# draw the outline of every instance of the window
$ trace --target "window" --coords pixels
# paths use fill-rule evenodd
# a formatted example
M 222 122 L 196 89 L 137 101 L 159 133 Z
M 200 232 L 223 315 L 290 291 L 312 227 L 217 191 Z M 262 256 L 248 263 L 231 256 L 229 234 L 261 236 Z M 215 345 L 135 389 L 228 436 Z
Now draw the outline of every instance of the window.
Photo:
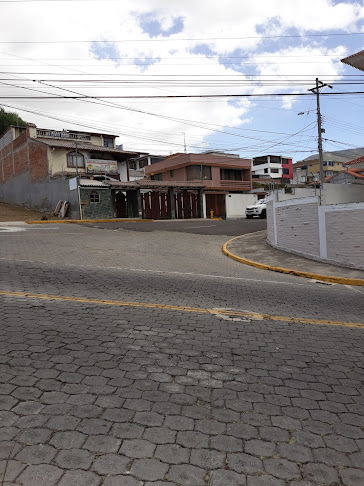
M 264 170 L 264 174 L 265 172 L 267 175 L 268 171 L 268 168 L 265 168 Z
M 268 162 L 268 160 L 266 156 L 262 156 L 264 157 L 258 157 L 253 159 L 253 166 L 261 165 L 263 164 L 267 164 Z
M 77 162 L 77 167 L 80 168 L 84 168 L 85 166 L 84 157 L 82 154 L 74 152 L 72 152 L 67 154 L 67 167 L 74 168 L 76 167 L 76 160 Z
M 100 201 L 100 196 L 98 192 L 96 191 L 92 191 L 90 194 L 90 203 L 99 203 Z
M 169 173 L 171 178 L 174 178 L 174 170 L 170 170 Z
M 103 137 L 104 145 L 104 147 L 114 148 L 114 139 L 110 137 Z
M 279 173 L 279 169 L 272 168 L 271 171 L 271 173 Z
M 242 170 L 232 169 L 220 169 L 220 180 L 229 180 L 242 181 Z
M 187 176 L 187 180 L 211 180 L 211 168 L 210 166 L 200 165 L 191 165 L 186 167 Z
M 161 181 L 163 180 L 163 176 L 161 172 L 160 174 L 155 174 L 151 176 L 151 179 L 155 181 Z
M 289 159 L 285 158 L 280 159 L 282 160 L 282 164 L 288 164 L 289 163 Z
M 271 154 L 270 159 L 270 163 L 274 163 L 281 164 L 281 157 L 279 156 L 272 156 Z
M 283 168 L 283 174 L 288 175 L 289 175 L 289 169 Z

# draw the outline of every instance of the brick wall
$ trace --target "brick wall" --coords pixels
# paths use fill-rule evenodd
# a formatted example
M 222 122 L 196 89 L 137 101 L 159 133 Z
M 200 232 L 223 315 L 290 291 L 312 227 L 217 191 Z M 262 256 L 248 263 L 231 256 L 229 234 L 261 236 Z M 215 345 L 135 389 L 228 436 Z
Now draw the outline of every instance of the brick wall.
M 317 203 L 303 204 L 297 203 L 297 204 L 278 207 L 276 209 L 277 245 L 283 249 L 289 249 L 306 254 L 314 256 L 319 256 L 320 252 Z
M 39 143 L 31 141 L 28 138 L 29 150 L 30 172 L 32 181 L 38 181 L 44 179 L 48 176 L 48 162 L 47 147 Z
M 352 204 L 348 205 L 342 205 L 343 211 L 338 207 L 336 211 L 333 207 L 328 207 L 329 210 L 325 212 L 327 251 L 327 258 L 331 260 L 338 261 L 345 264 L 349 264 L 359 268 L 364 268 L 364 204 Z
M 107 189 L 100 189 L 96 187 L 94 188 L 80 188 L 80 195 L 81 203 L 87 203 L 82 205 L 85 219 L 107 219 L 114 218 L 115 214 L 114 203 L 111 190 Z M 98 192 L 100 199 L 100 203 L 94 203 L 90 201 L 90 194 L 94 191 Z
M 326 205 L 319 205 L 318 197 L 300 199 L 275 202 L 269 201 L 267 207 L 268 229 L 267 241 L 273 246 L 291 253 L 295 253 L 312 259 L 336 264 L 342 266 L 364 270 L 364 203 L 357 203 Z M 274 227 L 274 214 L 276 223 Z

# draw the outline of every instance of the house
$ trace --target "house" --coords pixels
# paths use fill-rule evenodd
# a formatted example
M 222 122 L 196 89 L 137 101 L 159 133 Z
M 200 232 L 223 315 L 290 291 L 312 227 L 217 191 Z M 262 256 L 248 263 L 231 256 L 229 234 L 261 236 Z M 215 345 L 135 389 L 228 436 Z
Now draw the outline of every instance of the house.
M 361 156 L 346 163 L 345 166 L 349 168 L 356 169 L 364 169 L 364 156 Z
M 205 217 L 215 216 L 220 217 L 240 217 L 244 215 L 246 205 L 252 204 L 257 200 L 257 196 L 249 193 L 252 188 L 251 163 L 250 159 L 242 159 L 237 155 L 211 151 L 203 153 L 178 153 L 171 155 L 156 163 L 145 166 L 145 176 L 154 181 L 166 182 L 171 181 L 183 181 L 201 183 L 203 187 L 203 205 Z
M 364 162 L 363 164 L 363 168 L 352 168 L 348 167 L 347 169 L 342 171 L 335 174 L 329 178 L 325 182 L 329 183 L 338 184 L 364 184 Z
M 364 148 L 358 148 L 356 149 L 343 150 L 323 153 L 323 168 L 325 179 L 333 175 L 338 172 L 340 172 L 346 167 L 345 164 L 354 156 L 364 156 Z M 318 154 L 315 154 L 297 163 L 293 164 L 293 184 L 308 184 L 319 180 L 320 176 L 320 167 Z
M 145 177 L 145 166 L 154 164 L 161 161 L 166 157 L 158 155 L 143 154 L 139 157 L 130 159 L 129 164 L 129 177 L 130 181 L 142 179 Z
M 265 156 L 256 157 L 252 159 L 252 174 L 254 179 L 281 179 L 280 183 L 281 182 L 289 182 L 293 178 L 292 163 L 292 158 L 285 157 L 273 155 L 267 155 Z
M 59 200 L 70 201 L 70 208 L 69 213 L 74 217 L 80 218 L 80 205 L 84 198 L 83 192 L 87 193 L 88 189 L 84 189 L 86 182 L 92 179 L 100 182 L 106 179 L 129 181 L 128 161 L 143 154 L 137 152 L 129 152 L 115 148 L 116 135 L 66 130 L 55 130 L 38 128 L 33 124 L 29 124 L 25 127 L 12 126 L 0 137 L 0 200 L 8 203 L 23 204 L 31 208 L 47 211 L 53 211 Z M 109 217 L 114 215 L 113 210 L 110 205 Z M 101 203 L 94 207 L 100 208 Z

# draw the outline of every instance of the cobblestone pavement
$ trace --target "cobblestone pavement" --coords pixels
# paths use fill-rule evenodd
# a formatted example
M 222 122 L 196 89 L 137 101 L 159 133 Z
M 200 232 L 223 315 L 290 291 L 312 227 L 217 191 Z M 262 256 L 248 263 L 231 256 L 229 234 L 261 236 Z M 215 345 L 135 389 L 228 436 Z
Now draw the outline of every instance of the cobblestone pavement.
M 288 276 L 270 274 L 238 264 L 220 254 L 222 237 L 184 234 L 113 232 L 67 225 L 50 230 L 33 229 L 25 232 L 0 234 L 0 290 L 71 296 L 69 301 L 27 296 L 0 295 L 1 322 L 0 373 L 0 484 L 32 486 L 172 486 L 300 486 L 319 485 L 362 486 L 364 482 L 364 366 L 363 353 L 364 329 L 345 327 L 345 322 L 364 322 L 363 294 L 360 288 L 319 284 Z M 288 317 L 277 321 L 266 318 L 235 317 L 233 313 L 200 313 L 213 307 L 239 309 Z M 196 307 L 196 312 L 146 307 L 151 303 Z M 106 305 L 104 299 L 145 303 L 142 307 Z M 77 297 L 94 298 L 100 302 L 74 302 Z M 321 324 L 302 323 L 305 317 Z

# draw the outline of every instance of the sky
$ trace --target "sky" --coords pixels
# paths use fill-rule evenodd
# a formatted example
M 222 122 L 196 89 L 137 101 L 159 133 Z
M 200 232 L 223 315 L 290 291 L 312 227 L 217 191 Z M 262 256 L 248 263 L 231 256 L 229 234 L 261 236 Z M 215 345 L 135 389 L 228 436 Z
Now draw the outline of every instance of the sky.
M 317 153 L 317 129 L 316 96 L 308 90 L 315 86 L 316 78 L 329 86 L 322 87 L 320 101 L 324 132 L 323 148 L 327 151 L 364 147 L 364 73 L 341 62 L 342 58 L 364 49 L 364 1 L 336 0 L 307 0 L 303 2 L 288 0 L 207 0 L 175 2 L 166 0 L 0 0 L 0 106 L 41 128 L 77 130 L 115 134 L 125 150 L 164 155 L 180 152 L 222 151 L 237 154 L 244 158 L 270 154 L 292 157 L 295 162 Z

